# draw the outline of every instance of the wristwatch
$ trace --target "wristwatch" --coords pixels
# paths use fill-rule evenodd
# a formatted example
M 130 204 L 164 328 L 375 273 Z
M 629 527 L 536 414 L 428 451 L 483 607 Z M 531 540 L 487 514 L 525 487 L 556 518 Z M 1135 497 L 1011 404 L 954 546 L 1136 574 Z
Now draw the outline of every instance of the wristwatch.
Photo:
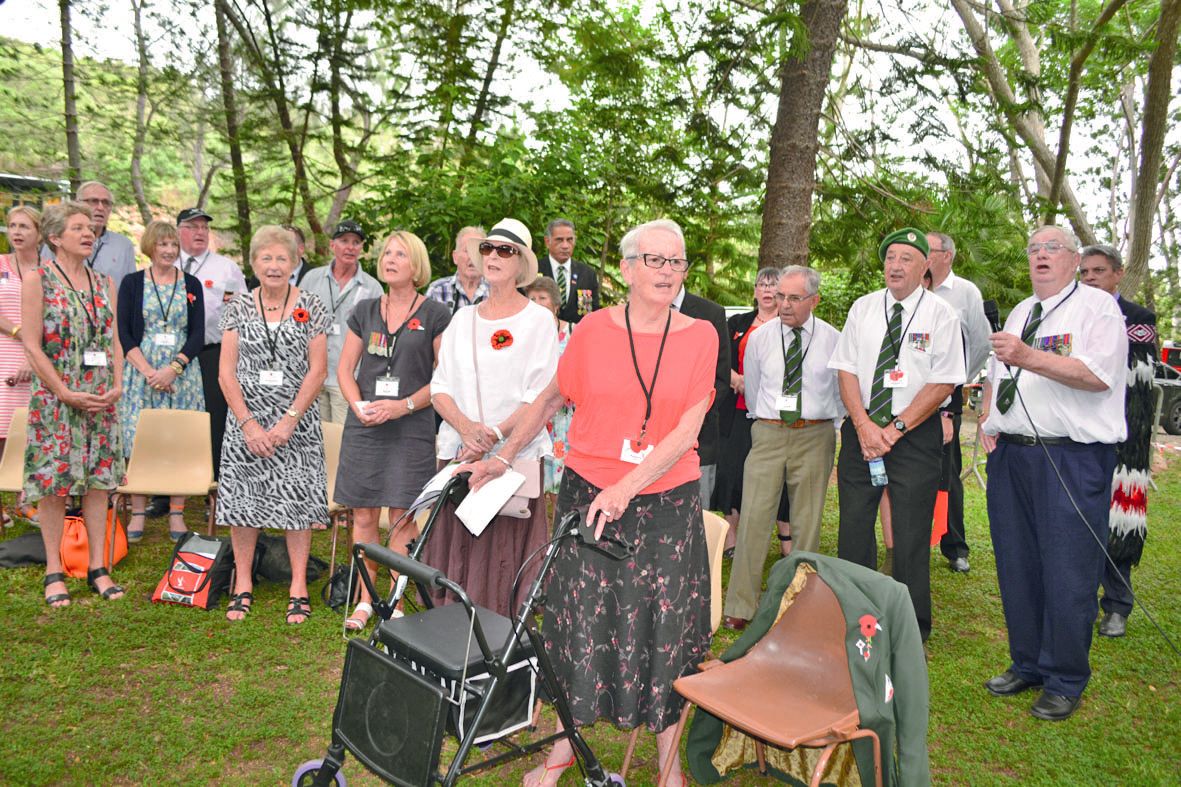
M 905 422 L 900 418 L 896 418 L 893 422 L 893 426 L 900 434 L 904 434 L 907 430 L 907 426 Z
M 287 410 L 285 414 L 291 417 L 296 420 L 300 419 L 301 415 L 299 411 L 293 408 Z
M 415 412 L 416 407 L 413 401 L 412 397 L 408 397 L 404 399 L 404 401 L 408 412 Z

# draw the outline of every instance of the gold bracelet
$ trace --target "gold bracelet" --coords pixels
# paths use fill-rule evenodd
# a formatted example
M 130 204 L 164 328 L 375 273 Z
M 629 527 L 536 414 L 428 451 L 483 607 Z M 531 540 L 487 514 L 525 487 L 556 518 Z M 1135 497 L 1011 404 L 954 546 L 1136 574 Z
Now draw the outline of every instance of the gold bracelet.
M 184 366 L 179 363 L 180 362 L 173 360 L 169 365 L 172 370 L 179 376 L 184 373 Z
M 15 339 L 18 337 L 21 331 L 21 324 L 16 324 L 10 332 L 11 337 Z

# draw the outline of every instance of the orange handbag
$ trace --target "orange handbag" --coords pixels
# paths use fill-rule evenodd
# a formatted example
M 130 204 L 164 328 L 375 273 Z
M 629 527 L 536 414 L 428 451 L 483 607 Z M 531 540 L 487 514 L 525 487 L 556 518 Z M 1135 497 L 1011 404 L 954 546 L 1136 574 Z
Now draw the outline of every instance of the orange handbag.
M 88 535 L 82 517 L 68 515 L 65 519 L 60 549 L 60 554 L 63 572 L 72 577 L 86 578 L 89 567 Z M 114 508 L 108 508 L 104 544 L 104 565 L 108 570 L 121 561 L 128 554 L 128 545 L 124 528 L 118 520 Z

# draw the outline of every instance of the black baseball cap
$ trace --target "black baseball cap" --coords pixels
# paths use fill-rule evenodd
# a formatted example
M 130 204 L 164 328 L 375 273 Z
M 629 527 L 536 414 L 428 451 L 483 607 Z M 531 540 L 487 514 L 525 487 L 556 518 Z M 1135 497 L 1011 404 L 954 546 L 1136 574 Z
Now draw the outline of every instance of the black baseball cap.
M 343 235 L 351 233 L 357 235 L 363 242 L 367 241 L 367 236 L 360 224 L 349 219 L 344 219 L 337 224 L 332 236 L 333 239 L 337 239 Z
M 212 223 L 213 217 L 201 209 L 196 207 L 192 207 L 181 210 L 177 217 L 177 225 L 186 221 L 190 221 L 196 219 L 204 219 Z

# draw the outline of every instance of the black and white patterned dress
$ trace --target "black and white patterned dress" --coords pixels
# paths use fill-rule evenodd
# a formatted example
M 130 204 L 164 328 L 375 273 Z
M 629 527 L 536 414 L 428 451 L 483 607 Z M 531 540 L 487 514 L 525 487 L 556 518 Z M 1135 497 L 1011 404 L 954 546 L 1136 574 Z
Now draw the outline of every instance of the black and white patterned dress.
M 231 411 L 227 416 L 221 461 L 216 524 L 290 530 L 308 529 L 312 524 L 327 524 L 327 480 L 322 432 L 316 400 L 301 417 L 290 440 L 270 457 L 257 457 L 247 449 L 241 427 Z M 326 332 L 329 322 L 327 311 L 317 296 L 301 291 L 291 315 L 280 322 L 277 329 L 268 329 L 255 307 L 252 293 L 241 293 L 227 304 L 219 322 L 223 331 L 237 331 L 238 338 L 237 376 L 247 407 L 264 429 L 271 429 L 291 406 L 309 370 L 308 347 L 313 338 Z M 282 371 L 282 385 L 262 385 L 261 372 L 277 368 Z M 265 332 L 274 330 L 275 359 Z

